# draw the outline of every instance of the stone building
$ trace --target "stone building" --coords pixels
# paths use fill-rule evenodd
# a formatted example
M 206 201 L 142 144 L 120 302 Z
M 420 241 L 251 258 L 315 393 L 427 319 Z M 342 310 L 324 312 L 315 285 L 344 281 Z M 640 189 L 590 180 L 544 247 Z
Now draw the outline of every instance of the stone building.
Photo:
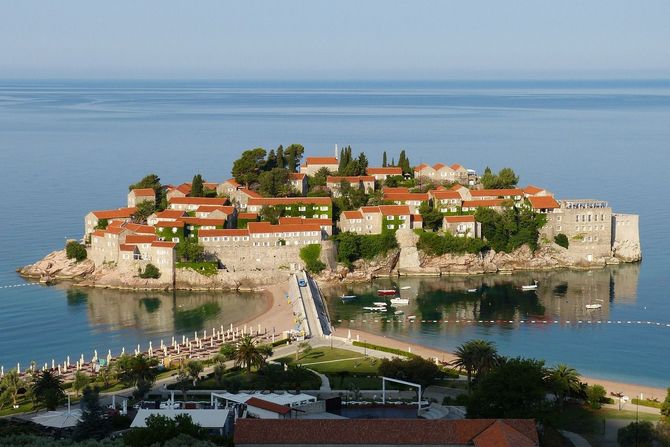
M 332 199 L 329 197 L 283 197 L 275 198 L 253 197 L 248 199 L 247 204 L 240 207 L 247 212 L 259 214 L 265 206 L 281 208 L 284 214 L 288 216 L 298 217 L 328 219 L 332 217 Z
M 128 208 L 135 207 L 141 203 L 146 202 L 150 202 L 155 203 L 156 199 L 156 195 L 154 189 L 150 188 L 144 188 L 140 189 L 135 189 L 131 190 L 128 194 L 127 200 L 127 204 Z
M 481 238 L 481 223 L 476 221 L 474 215 L 463 215 L 461 216 L 445 216 L 443 219 L 443 224 L 442 228 L 445 233 L 449 233 L 455 236 L 462 237 Z
M 385 181 L 388 177 L 397 176 L 402 176 L 402 167 L 367 167 L 367 175 L 374 177 L 378 181 Z
M 362 190 L 367 194 L 373 193 L 375 189 L 375 178 L 372 176 L 328 176 L 326 180 L 326 186 L 332 193 L 333 197 L 340 197 L 340 190 L 343 183 L 348 184 L 350 188 L 355 189 Z
M 306 195 L 308 190 L 307 175 L 303 173 L 289 173 L 289 181 L 293 189 L 295 190 L 302 196 Z
M 199 207 L 204 205 L 215 206 L 223 206 L 227 204 L 227 198 L 192 197 L 174 197 L 168 200 L 170 210 L 171 209 L 181 211 L 196 211 Z
M 447 189 L 441 190 L 432 190 L 428 192 L 430 197 L 433 201 L 433 207 L 443 213 L 451 213 L 458 212 L 462 204 L 462 198 L 458 191 Z
M 419 209 L 421 205 L 429 201 L 429 193 L 410 193 L 412 192 L 405 193 L 387 192 L 387 190 L 384 190 L 384 194 L 383 196 L 384 200 L 392 201 L 396 205 L 407 205 L 410 209 L 411 214 L 419 214 Z
M 380 234 L 387 231 L 394 232 L 399 229 L 417 229 L 423 227 L 423 220 L 420 215 L 412 213 L 410 207 L 406 205 L 381 205 L 377 206 L 365 206 L 353 211 L 343 211 L 337 224 L 341 232 L 352 232 L 358 234 Z
M 420 164 L 414 168 L 414 175 L 418 178 L 424 178 L 432 181 L 441 183 L 446 182 L 452 183 L 469 184 L 470 171 L 459 164 L 454 164 L 450 166 L 440 163 L 438 163 L 432 166 L 425 164 Z
M 131 220 L 137 208 L 120 208 L 115 210 L 101 210 L 89 212 L 84 218 L 85 224 L 84 234 L 85 238 L 95 230 L 101 220 L 105 220 L 109 223 L 116 221 L 126 222 Z
M 300 166 L 300 173 L 304 173 L 308 176 L 312 176 L 322 168 L 326 167 L 325 168 L 334 173 L 338 171 L 339 167 L 339 160 L 335 157 L 307 157 L 305 163 Z

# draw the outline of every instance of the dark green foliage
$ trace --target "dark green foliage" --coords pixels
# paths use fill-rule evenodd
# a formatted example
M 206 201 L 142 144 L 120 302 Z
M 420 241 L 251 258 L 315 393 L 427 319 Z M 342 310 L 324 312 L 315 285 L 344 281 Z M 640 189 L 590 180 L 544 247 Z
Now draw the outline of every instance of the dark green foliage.
M 467 418 L 531 418 L 542 419 L 546 403 L 545 399 L 546 391 L 544 380 L 545 375 L 544 362 L 532 359 L 515 358 L 506 361 L 482 377 L 479 381 L 467 405 Z
M 48 410 L 55 410 L 58 405 L 63 402 L 66 396 L 63 390 L 62 379 L 49 370 L 47 370 L 38 372 L 31 388 L 31 392 L 35 406 L 43 406 Z
M 147 447 L 155 445 L 162 446 L 168 441 L 179 436 L 187 436 L 195 440 L 205 440 L 209 437 L 207 430 L 194 423 L 189 415 L 181 414 L 172 419 L 161 415 L 152 415 L 146 418 L 146 428 L 135 428 L 127 432 L 123 436 L 124 444 L 133 447 Z
M 190 238 L 185 238 L 179 242 L 176 247 L 176 253 L 178 260 L 182 261 L 195 262 L 202 262 L 204 259 L 204 247 L 196 241 Z
M 189 195 L 191 197 L 204 197 L 204 192 L 203 179 L 201 174 L 197 174 L 193 177 L 191 187 L 191 191 Z
M 94 229 L 99 230 L 105 230 L 107 227 L 109 223 L 108 219 L 100 219 L 97 224 L 94 228 Z
M 382 167 L 387 167 L 388 164 L 387 159 L 387 155 L 386 151 L 383 152 Z
M 500 363 L 500 358 L 493 343 L 482 339 L 475 339 L 467 342 L 459 346 L 454 354 L 456 358 L 452 363 L 452 365 L 466 372 L 468 383 L 468 388 L 471 388 L 473 376 L 476 380 L 488 372 Z
M 257 148 L 255 149 L 247 150 L 243 152 L 240 158 L 233 163 L 232 174 L 236 181 L 248 187 L 257 181 L 260 173 L 264 167 L 266 163 L 265 159 L 266 153 L 265 149 L 261 148 Z
M 155 202 L 149 201 L 143 201 L 136 205 L 136 210 L 133 216 L 133 220 L 138 223 L 146 223 L 147 219 L 150 215 L 156 211 Z
M 350 267 L 353 262 L 358 259 L 371 259 L 378 255 L 382 255 L 392 249 L 397 248 L 397 241 L 393 233 L 386 233 L 379 235 L 359 235 L 349 232 L 346 232 L 338 234 L 335 239 L 338 243 L 338 251 L 337 260 L 342 263 Z
M 95 439 L 99 440 L 108 435 L 112 431 L 111 421 L 107 418 L 105 408 L 100 404 L 99 397 L 99 388 L 85 388 L 81 401 L 82 407 L 82 416 L 81 420 L 76 426 L 73 435 L 74 441 L 81 441 L 87 439 Z
M 342 182 L 340 185 L 340 197 L 334 198 L 333 203 L 335 210 L 335 218 L 337 219 L 342 211 L 357 209 L 367 204 L 368 198 L 364 190 L 357 188 L 352 188 L 350 184 L 346 182 Z
M 670 423 L 670 387 L 669 389 L 668 387 L 666 396 L 661 406 L 661 413 L 667 423 Z
M 617 433 L 617 441 L 620 447 L 652 447 L 655 436 L 655 432 L 654 427 L 650 421 L 640 421 L 638 422 L 633 422 L 624 427 L 620 428 Z
M 143 354 L 132 356 L 126 354 L 118 358 L 115 363 L 119 379 L 122 383 L 128 387 L 135 387 L 140 391 L 151 387 L 155 381 L 157 373 L 156 368 L 158 361 L 155 357 L 148 357 Z
M 424 388 L 433 384 L 444 375 L 442 370 L 432 361 L 418 356 L 405 359 L 400 358 L 386 359 L 382 359 L 379 368 L 379 375 L 398 379 L 420 384 Z
M 456 254 L 471 253 L 478 253 L 488 249 L 487 244 L 483 240 L 467 237 L 456 237 L 449 233 L 443 235 L 436 233 L 421 231 L 419 234 L 419 240 L 416 247 L 429 255 L 438 256 L 448 253 Z
M 129 186 L 129 191 L 136 189 L 152 188 L 156 191 L 160 190 L 161 188 L 160 178 L 155 174 L 149 174 L 143 178 L 138 182 Z
M 589 404 L 593 409 L 597 409 L 601 408 L 602 401 L 606 396 L 606 390 L 602 385 L 596 384 L 587 387 L 586 392 L 586 397 Z
M 74 240 L 69 240 L 66 245 L 66 255 L 68 259 L 74 259 L 78 262 L 83 260 L 87 258 L 87 254 L 85 246 Z
M 299 165 L 304 153 L 304 147 L 299 144 L 292 144 L 286 148 L 284 152 L 284 155 L 286 159 L 286 168 L 291 172 L 297 172 Z
M 327 181 L 327 177 L 332 175 L 331 171 L 326 167 L 322 167 L 313 176 L 308 179 L 309 183 L 310 189 L 320 186 L 326 186 Z
M 432 201 L 422 203 L 419 208 L 419 212 L 423 219 L 423 229 L 429 229 L 434 231 L 439 230 L 442 226 L 443 218 L 443 214 L 437 209 L 433 205 Z
M 326 267 L 324 263 L 319 259 L 321 250 L 321 244 L 310 244 L 305 246 L 300 249 L 300 258 L 305 262 L 305 266 L 308 271 L 312 273 L 320 273 Z
M 266 162 L 264 168 L 265 171 L 270 171 L 273 169 L 278 167 L 277 164 L 277 158 L 276 154 L 274 150 L 270 150 L 268 154 Z
M 338 169 L 338 175 L 343 176 L 354 176 L 365 175 L 367 169 L 368 161 L 366 156 L 362 151 L 357 158 L 353 158 L 351 146 L 347 146 L 341 150 Z
M 529 209 L 519 209 L 515 207 L 510 207 L 501 212 L 498 212 L 489 208 L 479 208 L 476 212 L 475 216 L 477 221 L 481 222 L 482 226 L 482 234 L 488 244 L 496 251 L 510 252 L 527 243 L 534 251 L 537 247 L 537 243 L 540 230 L 546 222 L 546 215 L 542 214 L 536 213 Z
M 140 277 L 146 279 L 158 279 L 161 275 L 160 270 L 154 265 L 150 263 L 145 267 L 144 271 L 139 274 Z
M 289 196 L 292 191 L 289 179 L 289 171 L 284 168 L 278 168 L 276 167 L 269 171 L 262 172 L 258 177 L 259 187 L 258 191 L 263 195 L 267 197 L 282 197 Z
M 560 246 L 563 247 L 567 249 L 569 246 L 569 242 L 568 237 L 564 234 L 562 233 L 558 233 L 554 238 L 554 242 Z
M 235 345 L 231 343 L 224 343 L 220 348 L 220 354 L 227 360 L 232 360 L 235 358 L 236 352 L 237 350 Z
M 400 153 L 400 154 L 397 166 L 401 167 L 402 169 L 403 174 L 413 174 L 409 159 L 406 155 L 405 151 L 403 149 Z
M 266 221 L 272 224 L 277 224 L 279 219 L 283 214 L 282 208 L 278 207 L 268 206 L 264 206 L 259 214 L 261 221 Z
M 277 149 L 276 156 L 276 167 L 285 168 L 286 168 L 286 161 L 284 155 L 283 146 L 279 145 Z
M 493 174 L 490 168 L 487 166 L 480 180 L 485 189 L 496 189 L 513 188 L 518 184 L 519 178 L 511 168 L 504 168 L 499 171 L 497 175 Z

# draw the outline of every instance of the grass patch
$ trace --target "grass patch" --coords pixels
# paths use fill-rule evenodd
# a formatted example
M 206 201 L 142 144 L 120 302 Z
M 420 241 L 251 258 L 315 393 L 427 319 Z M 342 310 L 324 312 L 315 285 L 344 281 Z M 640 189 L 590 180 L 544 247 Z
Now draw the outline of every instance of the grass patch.
M 291 355 L 278 359 L 279 362 L 291 365 L 296 364 L 301 364 L 305 366 L 314 363 L 329 361 L 348 359 L 364 356 L 360 353 L 344 349 L 323 347 L 324 348 L 315 348 L 305 355 L 301 353 L 299 358 L 297 360 L 295 355 Z
M 296 372 L 276 373 L 269 375 L 263 370 L 248 372 L 239 368 L 232 368 L 226 372 L 221 382 L 217 382 L 215 378 L 211 375 L 206 379 L 200 380 L 195 387 L 189 386 L 189 389 L 205 390 L 218 389 L 223 389 L 233 392 L 243 389 L 252 389 L 265 390 L 269 389 L 278 390 L 306 389 L 311 390 L 320 388 L 321 384 L 320 378 L 311 372 L 306 370 L 302 371 L 296 376 Z M 167 389 L 179 390 L 178 384 L 170 384 Z
M 191 269 L 204 276 L 213 276 L 218 273 L 217 262 L 177 262 L 175 266 L 182 269 Z
M 641 400 L 637 398 L 633 398 L 630 402 L 634 405 L 638 405 L 643 406 L 660 409 L 662 406 L 662 402 L 659 402 L 647 400 Z
M 657 414 L 645 413 L 642 412 L 638 413 L 634 410 L 623 410 L 621 411 L 613 409 L 601 409 L 596 411 L 596 415 L 601 419 L 617 419 L 636 420 L 636 418 L 642 421 L 658 422 L 660 419 L 660 415 Z

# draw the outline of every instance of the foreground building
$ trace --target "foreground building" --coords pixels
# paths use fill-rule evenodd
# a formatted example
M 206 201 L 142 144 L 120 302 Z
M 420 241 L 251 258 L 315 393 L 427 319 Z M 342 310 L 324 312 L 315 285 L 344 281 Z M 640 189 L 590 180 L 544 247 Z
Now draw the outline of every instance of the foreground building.
M 350 232 L 363 235 L 380 234 L 387 232 L 394 232 L 399 229 L 418 229 L 423 228 L 423 220 L 421 215 L 412 213 L 410 207 L 406 205 L 381 205 L 377 206 L 365 206 L 353 211 L 344 211 L 341 215 L 337 225 L 341 232 Z
M 307 157 L 305 163 L 300 166 L 300 173 L 306 174 L 308 176 L 314 176 L 320 169 L 325 168 L 334 173 L 338 171 L 339 167 L 339 160 L 335 157 Z

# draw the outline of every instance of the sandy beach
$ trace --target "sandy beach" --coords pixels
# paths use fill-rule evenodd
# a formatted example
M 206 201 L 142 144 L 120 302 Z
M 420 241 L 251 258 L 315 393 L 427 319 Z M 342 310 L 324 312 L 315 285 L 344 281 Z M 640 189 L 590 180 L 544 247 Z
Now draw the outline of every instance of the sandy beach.
M 236 326 L 247 325 L 256 329 L 260 324 L 261 330 L 267 329 L 267 333 L 270 334 L 282 335 L 284 331 L 292 329 L 293 325 L 293 313 L 292 308 L 287 302 L 285 298 L 288 288 L 288 280 L 267 289 L 262 292 L 264 294 L 268 304 L 264 311 L 251 319 L 237 323 Z

